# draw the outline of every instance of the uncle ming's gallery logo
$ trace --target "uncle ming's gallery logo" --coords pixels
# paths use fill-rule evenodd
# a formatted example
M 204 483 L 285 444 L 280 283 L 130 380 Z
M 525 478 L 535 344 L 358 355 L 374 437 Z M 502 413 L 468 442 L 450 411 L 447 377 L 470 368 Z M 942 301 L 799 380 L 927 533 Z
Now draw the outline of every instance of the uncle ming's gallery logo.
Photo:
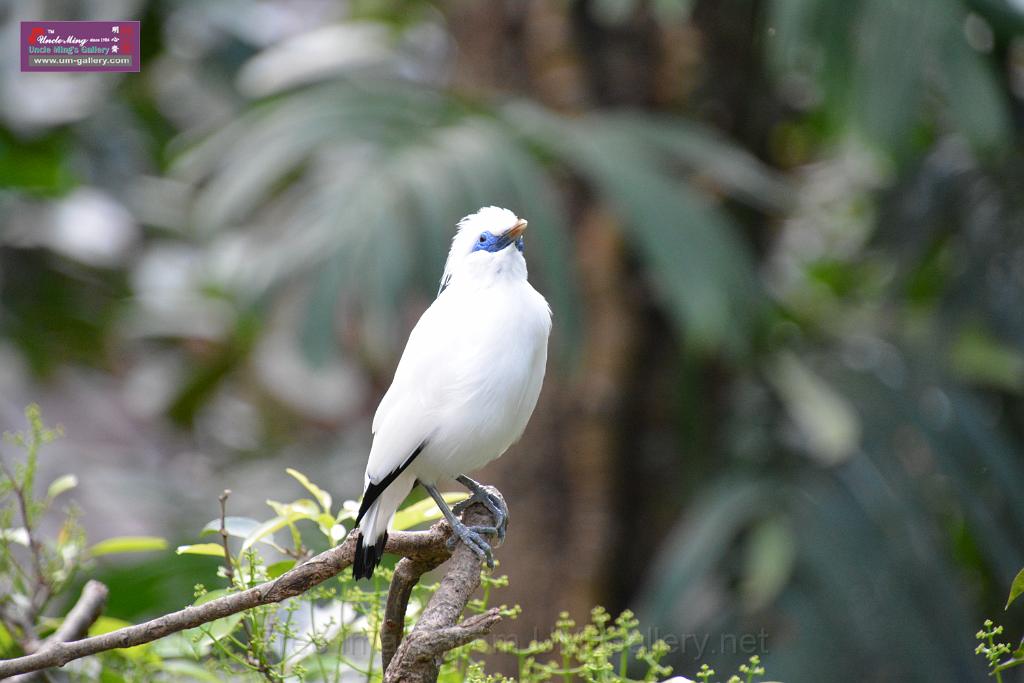
M 140 70 L 139 49 L 139 21 L 38 21 L 34 22 L 22 22 L 21 71 L 121 71 L 136 72 Z

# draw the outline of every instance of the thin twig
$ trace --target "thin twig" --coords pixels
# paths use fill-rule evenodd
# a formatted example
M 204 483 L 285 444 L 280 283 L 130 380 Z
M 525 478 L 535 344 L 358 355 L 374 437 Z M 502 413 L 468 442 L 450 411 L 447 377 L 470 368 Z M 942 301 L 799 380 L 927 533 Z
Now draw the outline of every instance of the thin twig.
M 37 647 L 39 643 L 33 626 L 43 606 L 47 602 L 51 588 L 42 568 L 41 548 L 34 534 L 23 486 L 19 484 L 14 474 L 7 466 L 4 460 L 0 457 L 0 471 L 10 482 L 10 491 L 14 494 L 24 526 L 25 534 L 34 573 L 36 586 L 32 586 L 28 574 L 11 551 L 9 541 L 4 539 L 4 552 L 10 559 L 10 566 L 22 576 L 25 582 L 25 589 L 29 596 L 29 603 L 24 618 L 20 619 L 22 635 L 20 643 L 27 651 Z
M 226 518 L 227 514 L 226 505 L 228 499 L 232 492 L 230 489 L 225 489 L 218 497 L 220 509 L 220 518 L 219 531 L 224 555 L 225 567 L 225 575 L 231 588 L 235 588 L 235 568 L 228 542 L 229 534 L 226 528 Z M 269 668 L 261 651 L 257 659 L 252 650 L 251 645 L 254 640 L 252 627 L 248 619 L 243 618 L 241 623 L 246 635 L 247 641 L 250 646 L 247 650 L 247 656 L 248 664 L 254 667 L 268 681 L 274 680 L 269 672 Z
M 234 565 L 228 543 L 229 534 L 226 528 L 226 502 L 231 493 L 231 489 L 225 489 L 218 497 L 220 508 L 220 524 L 219 533 L 221 538 L 225 561 L 225 573 L 230 585 L 233 587 L 235 578 Z
M 10 491 L 14 494 L 23 523 L 37 585 L 32 592 L 31 601 L 33 610 L 38 610 L 41 604 L 45 602 L 50 589 L 49 583 L 43 571 L 41 554 L 42 550 L 33 532 L 32 520 L 30 516 L 28 503 L 23 486 L 19 484 L 13 473 L 1 459 L 0 461 L 0 470 L 11 483 Z

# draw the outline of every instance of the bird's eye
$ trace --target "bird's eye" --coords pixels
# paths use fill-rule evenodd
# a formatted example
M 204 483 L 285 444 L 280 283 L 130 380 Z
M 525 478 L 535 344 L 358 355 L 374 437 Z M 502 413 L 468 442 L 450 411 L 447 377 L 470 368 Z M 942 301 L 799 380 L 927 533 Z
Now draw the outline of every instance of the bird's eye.
M 486 233 L 481 233 L 478 239 L 479 242 L 482 243 L 486 242 Z

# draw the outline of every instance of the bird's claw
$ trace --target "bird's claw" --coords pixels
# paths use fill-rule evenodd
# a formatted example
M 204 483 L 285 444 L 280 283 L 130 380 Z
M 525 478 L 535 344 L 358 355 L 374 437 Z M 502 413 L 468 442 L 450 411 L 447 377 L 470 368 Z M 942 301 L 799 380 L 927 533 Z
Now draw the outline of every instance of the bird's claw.
M 509 515 L 507 506 L 502 498 L 497 494 L 497 489 L 490 486 L 481 486 L 479 490 L 473 491 L 471 496 L 457 503 L 452 507 L 452 511 L 459 515 L 475 503 L 479 502 L 485 506 L 495 519 L 495 527 L 487 527 L 492 530 L 484 533 L 495 533 L 500 544 L 504 541 L 507 528 Z
M 491 547 L 488 542 L 484 539 L 483 534 L 494 534 L 498 532 L 497 527 L 477 526 L 470 527 L 458 522 L 452 526 L 453 535 L 447 541 L 449 550 L 453 549 L 458 541 L 462 541 L 479 559 L 485 561 L 490 569 L 494 569 L 494 561 Z

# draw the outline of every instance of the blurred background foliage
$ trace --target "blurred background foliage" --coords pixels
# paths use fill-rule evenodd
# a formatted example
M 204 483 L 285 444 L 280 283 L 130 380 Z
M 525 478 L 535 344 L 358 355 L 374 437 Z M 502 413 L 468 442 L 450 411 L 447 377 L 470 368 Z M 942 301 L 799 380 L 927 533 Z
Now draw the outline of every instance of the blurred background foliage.
M 584 616 L 593 604 L 636 608 L 645 627 L 683 641 L 673 663 L 684 673 L 696 667 L 695 635 L 712 634 L 703 659 L 726 670 L 753 653 L 722 647 L 722 636 L 767 633 L 766 667 L 785 680 L 984 681 L 984 665 L 972 654 L 978 624 L 1001 609 L 1010 582 L 1024 559 L 1024 386 L 1024 159 L 1020 145 L 1024 90 L 1024 3 L 1016 0 L 555 0 L 496 3 L 359 0 L 63 1 L 15 0 L 0 5 L 4 44 L 15 45 L 20 19 L 141 18 L 141 74 L 21 74 L 9 59 L 0 73 L 0 406 L 8 426 L 32 399 L 69 434 L 41 466 L 78 473 L 86 529 L 187 538 L 215 512 L 218 490 L 230 486 L 240 513 L 261 507 L 292 464 L 345 497 L 358 497 L 373 408 L 385 390 L 409 329 L 434 295 L 453 224 L 481 205 L 500 204 L 531 220 L 527 254 L 533 280 L 555 309 L 554 353 L 540 408 L 521 444 L 480 476 L 504 489 L 514 520 L 502 563 L 526 615 L 508 629 L 546 633 L 562 608 Z M 157 557 L 147 564 L 106 566 L 113 616 L 130 620 L 178 605 L 207 565 Z M 1007 616 L 1008 633 L 1024 630 L 1019 610 Z

